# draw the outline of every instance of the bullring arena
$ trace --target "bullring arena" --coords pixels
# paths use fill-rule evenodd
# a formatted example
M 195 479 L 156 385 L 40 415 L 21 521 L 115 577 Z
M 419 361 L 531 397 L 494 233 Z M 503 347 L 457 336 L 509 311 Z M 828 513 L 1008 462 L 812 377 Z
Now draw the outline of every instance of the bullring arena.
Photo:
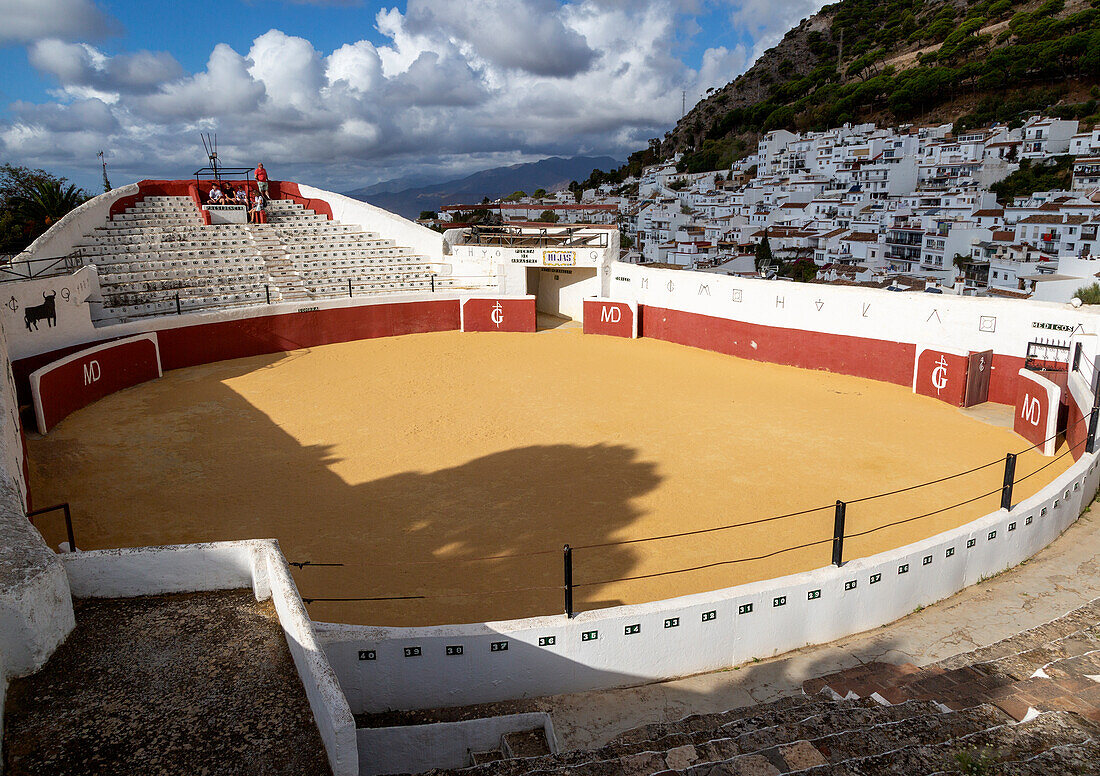
M 791 728 L 781 744 L 723 744 L 742 710 L 674 729 L 637 727 L 610 749 L 565 753 L 548 713 L 515 704 L 562 693 L 595 692 L 729 668 L 885 625 L 1030 559 L 1075 522 L 1097 492 L 1097 315 L 1065 305 L 787 283 L 683 272 L 619 263 L 617 230 L 581 224 L 435 232 L 334 193 L 273 180 L 269 223 L 245 224 L 241 212 L 204 205 L 205 181 L 143 181 L 90 200 L 37 241 L 1 312 L 4 363 L 1 507 L 5 768 L 13 773 L 59 772 L 109 749 L 119 773 L 143 770 L 146 747 L 191 753 L 175 770 L 259 772 L 246 747 L 217 737 L 238 728 L 286 731 L 257 746 L 276 763 L 314 755 L 315 762 L 281 771 L 371 775 L 473 766 L 470 776 L 546 771 L 653 773 L 723 764 L 729 773 L 788 772 L 832 762 L 852 773 L 878 773 L 906 747 L 933 773 L 965 738 L 1012 750 L 1011 723 L 1048 741 L 1043 757 L 1095 744 L 1077 709 L 944 698 L 862 675 L 807 684 L 806 697 L 758 712 Z M 953 732 L 928 751 L 925 728 L 890 740 L 850 732 L 933 720 Z M 805 720 L 835 714 L 859 753 L 813 738 Z M 121 701 L 94 671 L 122 659 L 111 681 L 150 670 Z M 286 696 L 249 704 L 273 686 L 259 668 L 281 671 Z M 188 715 L 217 720 L 232 699 L 234 718 L 214 725 L 187 724 Z M 520 742 L 533 734 L 545 759 L 527 762 Z M 66 728 L 73 704 L 86 727 Z M 1028 670 L 1010 682 L 1045 681 Z M 412 712 L 432 725 L 400 724 Z
M 308 605 L 314 619 L 370 625 L 434 625 L 550 614 L 561 610 L 561 545 L 588 546 L 689 532 L 822 506 L 826 509 L 769 523 L 660 541 L 574 550 L 575 583 L 636 577 L 738 557 L 762 556 L 833 535 L 833 493 L 854 499 L 937 479 L 1028 447 L 1017 435 L 908 389 L 863 379 L 743 360 L 662 342 L 581 335 L 576 329 L 523 334 L 435 333 L 362 341 L 192 367 L 113 395 L 69 417 L 46 436 L 29 438 L 32 492 L 45 503 L 70 501 L 82 549 L 189 543 L 274 536 L 289 559 L 344 565 L 297 568 L 295 578 L 305 598 L 427 595 L 425 600 L 318 602 Z M 829 561 L 828 543 L 726 567 L 579 588 L 577 610 L 658 600 L 811 570 Z M 847 520 L 853 534 L 1000 488 L 1003 468 L 996 466 L 930 487 L 853 506 Z M 847 549 L 853 558 L 892 549 L 968 522 L 998 506 L 1000 492 L 962 507 L 850 541 Z M 1020 497 L 1030 496 L 1069 466 L 1067 457 L 1020 484 Z M 1017 460 L 1022 475 L 1045 465 L 1044 457 L 1030 449 Z

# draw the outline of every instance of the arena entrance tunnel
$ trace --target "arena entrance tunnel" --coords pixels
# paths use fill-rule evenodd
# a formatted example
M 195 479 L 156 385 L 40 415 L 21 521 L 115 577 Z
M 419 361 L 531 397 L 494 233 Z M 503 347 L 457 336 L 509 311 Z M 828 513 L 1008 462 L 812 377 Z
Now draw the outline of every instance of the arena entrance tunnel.
M 579 321 L 583 319 L 583 300 L 593 295 L 593 290 L 598 288 L 598 269 L 582 267 L 526 267 L 526 293 L 536 297 L 537 312 Z

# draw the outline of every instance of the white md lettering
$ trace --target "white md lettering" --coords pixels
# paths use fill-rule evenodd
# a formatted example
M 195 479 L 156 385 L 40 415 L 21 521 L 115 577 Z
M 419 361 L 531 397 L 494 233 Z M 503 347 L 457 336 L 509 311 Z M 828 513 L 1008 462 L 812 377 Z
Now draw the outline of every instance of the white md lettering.
M 504 317 L 502 305 L 497 301 L 492 309 L 491 315 L 491 319 L 498 329 L 501 325 Z
M 99 380 L 101 376 L 101 368 L 97 360 L 92 360 L 83 365 L 83 369 L 84 383 L 86 386 Z
M 1021 409 L 1021 417 L 1027 422 L 1036 427 L 1038 427 L 1041 417 L 1041 403 L 1038 397 L 1030 396 L 1025 396 Z
M 619 323 L 621 319 L 621 308 L 604 306 L 601 310 L 601 323 Z
M 948 381 L 947 373 L 948 369 L 948 364 L 942 354 L 935 368 L 932 372 L 931 379 L 932 385 L 937 389 L 937 397 L 946 386 Z

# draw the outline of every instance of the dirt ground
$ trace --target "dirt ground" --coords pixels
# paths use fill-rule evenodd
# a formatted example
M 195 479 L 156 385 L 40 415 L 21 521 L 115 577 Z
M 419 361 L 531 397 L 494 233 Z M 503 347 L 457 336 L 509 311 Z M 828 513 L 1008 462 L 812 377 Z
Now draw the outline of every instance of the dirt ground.
M 161 379 L 109 397 L 63 421 L 49 436 L 28 438 L 35 503 L 71 502 L 78 546 L 83 549 L 251 538 L 276 537 L 290 561 L 335 564 L 293 570 L 305 599 L 424 596 L 409 600 L 312 602 L 308 609 L 317 620 L 381 625 L 417 625 L 504 619 L 562 611 L 562 545 L 573 545 L 577 609 L 656 600 L 816 568 L 830 563 L 834 505 L 992 463 L 988 468 L 947 482 L 848 506 L 848 535 L 937 510 L 1000 488 L 1004 453 L 1028 446 L 1018 435 L 903 387 L 821 372 L 753 362 L 662 342 L 589 336 L 567 328 L 535 335 L 438 333 L 360 341 L 169 372 Z M 848 559 L 892 548 L 969 521 L 998 507 L 997 495 L 845 542 Z M 820 507 L 812 513 L 714 532 L 641 543 L 599 545 L 750 521 Z M 1069 465 L 1069 456 L 1016 486 L 1016 502 L 1030 495 Z M 1031 451 L 1017 460 L 1018 479 L 1049 461 Z M 612 582 L 732 560 L 703 570 Z M 64 539 L 55 525 L 42 524 L 53 545 Z

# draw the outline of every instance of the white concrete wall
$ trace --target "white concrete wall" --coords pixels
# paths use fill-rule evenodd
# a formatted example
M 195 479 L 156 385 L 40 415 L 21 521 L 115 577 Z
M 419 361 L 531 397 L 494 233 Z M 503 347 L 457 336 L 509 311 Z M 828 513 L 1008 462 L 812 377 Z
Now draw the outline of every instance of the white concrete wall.
M 579 321 L 583 319 L 583 299 L 599 296 L 601 283 L 597 268 L 574 267 L 566 268 L 544 268 L 537 268 L 538 276 L 537 309 L 541 312 L 546 312 L 570 318 Z
M 95 266 L 86 266 L 71 274 L 9 282 L 2 285 L 3 302 L 0 306 L 0 321 L 3 325 L 11 358 L 15 359 L 111 335 L 100 334 L 91 321 L 91 301 L 101 299 L 99 277 Z M 42 304 L 46 294 L 53 294 L 57 322 L 52 326 L 45 320 L 37 320 L 37 329 L 26 326 L 25 313 L 26 307 Z
M 610 296 L 619 299 L 634 299 L 641 304 L 721 317 L 755 324 L 974 351 L 992 349 L 998 354 L 1025 357 L 1027 343 L 1034 338 L 1071 339 L 1071 332 L 1094 335 L 1100 331 L 1100 311 L 1062 304 L 913 292 L 900 293 L 874 289 L 740 278 L 653 268 L 617 262 L 613 266 Z M 1050 323 L 1063 329 L 1046 328 Z
M 1100 476 L 1095 455 L 1087 455 L 1035 496 L 1007 511 L 999 510 L 962 527 L 886 553 L 791 576 L 657 602 L 584 612 L 569 620 L 563 615 L 478 624 L 412 628 L 368 627 L 317 623 L 317 632 L 355 713 L 389 709 L 463 705 L 636 684 L 720 669 L 881 626 L 1025 560 L 1062 533 L 1092 501 Z M 420 646 L 420 656 L 405 658 L 404 647 Z M 462 655 L 447 655 L 447 646 L 462 646 Z M 597 631 L 596 639 L 582 640 L 583 632 Z
M 312 625 L 277 543 L 274 539 L 90 551 L 62 556 L 74 596 L 111 598 L 252 587 L 257 599 L 272 599 L 289 648 L 304 688 L 335 776 L 356 776 L 359 771 L 354 719 L 334 673 L 314 633 Z
M 376 776 L 381 774 L 420 773 L 435 768 L 458 769 L 471 765 L 469 753 L 489 751 L 499 748 L 501 736 L 507 733 L 541 729 L 545 732 L 553 754 L 557 752 L 550 716 L 543 711 L 442 723 L 398 727 L 368 728 L 357 730 L 360 762 L 360 776 Z
M 73 252 L 76 245 L 81 242 L 84 235 L 89 233 L 96 227 L 103 226 L 115 201 L 124 197 L 138 194 L 139 188 L 138 183 L 132 183 L 95 197 L 69 212 L 30 245 L 25 253 L 19 255 L 17 259 L 66 256 Z
M 365 230 L 377 232 L 384 237 L 394 239 L 397 245 L 413 248 L 417 254 L 425 256 L 434 261 L 441 261 L 443 254 L 443 235 L 414 222 L 365 202 L 299 183 L 299 190 L 304 197 L 321 199 L 327 202 L 332 209 L 333 219 L 345 223 L 361 225 Z
M 9 677 L 29 674 L 41 667 L 75 625 L 71 600 L 63 568 L 57 556 L 49 550 L 26 516 L 26 485 L 23 478 L 23 456 L 17 404 L 2 324 L 0 324 L 0 470 L 0 742 L 2 742 L 2 716 L 4 697 Z

